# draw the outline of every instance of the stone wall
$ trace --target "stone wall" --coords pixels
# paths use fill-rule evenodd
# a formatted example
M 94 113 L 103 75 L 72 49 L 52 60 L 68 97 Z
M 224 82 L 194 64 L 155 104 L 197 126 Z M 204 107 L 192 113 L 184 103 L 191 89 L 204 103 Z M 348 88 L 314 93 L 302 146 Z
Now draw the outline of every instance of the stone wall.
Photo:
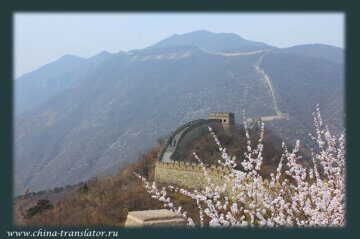
M 159 182 L 174 185 L 184 186 L 190 188 L 203 189 L 207 184 L 204 177 L 202 168 L 199 164 L 195 163 L 188 163 L 177 161 L 171 163 L 157 162 L 155 166 L 154 179 L 155 182 Z M 213 166 L 208 167 L 208 172 L 212 181 L 215 185 L 222 186 L 224 183 L 224 177 L 227 173 L 227 169 L 220 166 L 211 165 Z
M 234 113 L 230 112 L 211 112 L 210 114 L 209 112 L 208 119 L 211 119 L 218 120 L 225 126 L 233 125 L 235 124 L 235 120 Z

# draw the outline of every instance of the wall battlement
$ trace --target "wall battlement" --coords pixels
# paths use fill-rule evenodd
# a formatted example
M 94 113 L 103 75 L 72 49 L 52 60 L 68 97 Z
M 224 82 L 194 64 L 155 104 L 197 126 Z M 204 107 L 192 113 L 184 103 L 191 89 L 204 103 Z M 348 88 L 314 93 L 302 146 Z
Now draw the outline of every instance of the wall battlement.
M 168 184 L 173 184 L 190 188 L 204 188 L 207 184 L 203 174 L 203 170 L 201 165 L 192 162 L 190 163 L 188 162 L 174 161 L 170 163 L 162 162 L 156 162 L 155 169 L 154 178 L 155 182 L 167 183 Z M 207 171 L 214 184 L 221 186 L 224 184 L 224 176 L 228 174 L 228 169 L 220 166 L 211 165 L 210 167 L 207 167 Z
M 222 123 L 222 124 L 226 126 L 233 125 L 235 124 L 235 120 L 234 113 L 230 112 L 212 112 L 208 114 L 208 119 L 212 119 L 217 120 Z
M 209 114 L 208 119 L 200 119 L 189 122 L 177 128 L 166 140 L 159 154 L 156 162 L 154 171 L 151 171 L 151 178 L 154 177 L 154 181 L 164 183 L 173 184 L 190 188 L 204 188 L 207 184 L 204 174 L 203 169 L 199 164 L 192 162 L 173 161 L 172 155 L 176 155 L 178 149 L 185 136 L 190 132 L 204 125 L 209 125 L 221 123 L 224 127 L 224 128 L 234 124 L 234 113 L 228 112 L 213 112 Z M 220 166 L 210 165 L 212 166 L 207 167 L 207 171 L 214 184 L 221 186 L 224 184 L 224 176 L 228 174 L 228 169 Z
M 187 171 L 202 173 L 203 173 L 203 170 L 200 164 L 192 162 L 173 161 L 172 163 L 158 162 L 156 163 L 156 167 L 162 168 L 165 169 L 171 169 Z M 210 175 L 214 175 L 223 177 L 224 176 L 228 173 L 228 169 L 224 167 L 220 166 L 212 165 L 209 167 L 207 167 L 207 170 Z

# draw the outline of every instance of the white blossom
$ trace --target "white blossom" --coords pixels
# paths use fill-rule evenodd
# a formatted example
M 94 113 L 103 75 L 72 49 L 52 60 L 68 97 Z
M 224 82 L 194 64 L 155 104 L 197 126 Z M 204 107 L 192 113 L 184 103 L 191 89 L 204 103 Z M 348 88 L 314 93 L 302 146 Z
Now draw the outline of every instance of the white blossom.
M 311 168 L 307 168 L 300 163 L 301 156 L 300 152 L 301 144 L 297 140 L 294 147 L 291 151 L 283 141 L 282 145 L 283 153 L 277 166 L 276 172 L 270 174 L 270 180 L 263 179 L 260 172 L 263 159 L 263 150 L 264 124 L 261 125 L 260 137 L 256 147 L 251 147 L 251 140 L 245 119 L 244 124 L 246 143 L 246 151 L 241 159 L 229 155 L 210 126 L 209 130 L 220 152 L 221 159 L 217 161 L 221 166 L 227 169 L 223 186 L 215 185 L 204 164 L 196 153 L 192 154 L 202 168 L 207 185 L 204 189 L 191 191 L 173 186 L 158 190 L 155 183 L 151 183 L 138 174 L 134 173 L 143 183 L 148 192 L 156 199 L 164 203 L 164 206 L 175 212 L 180 212 L 187 221 L 189 226 L 195 226 L 193 219 L 189 218 L 186 212 L 182 212 L 182 206 L 175 207 L 168 196 L 167 190 L 178 192 L 194 200 L 199 210 L 200 226 L 204 226 L 204 217 L 208 218 L 209 226 L 214 227 L 273 226 L 345 226 L 345 132 L 336 138 L 322 120 L 318 105 L 314 117 L 315 135 L 309 135 L 317 144 L 318 148 L 312 150 L 311 160 L 312 164 Z M 241 169 L 236 165 L 241 165 Z

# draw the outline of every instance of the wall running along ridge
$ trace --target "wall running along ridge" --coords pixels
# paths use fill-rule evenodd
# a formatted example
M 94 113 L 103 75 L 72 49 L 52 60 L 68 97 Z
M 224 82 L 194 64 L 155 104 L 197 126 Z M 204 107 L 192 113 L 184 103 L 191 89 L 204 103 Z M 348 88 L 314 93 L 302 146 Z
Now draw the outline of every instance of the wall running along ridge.
M 234 114 L 230 112 L 214 112 L 209 114 L 209 119 L 200 119 L 191 121 L 177 128 L 166 140 L 158 156 L 154 169 L 150 170 L 148 176 L 149 180 L 153 180 L 158 183 L 163 183 L 197 189 L 204 189 L 208 184 L 204 175 L 203 168 L 197 163 L 193 163 L 178 161 L 174 161 L 171 159 L 167 160 L 163 160 L 165 152 L 170 152 L 173 156 L 177 153 L 179 146 L 183 140 L 184 136 L 188 134 L 188 133 L 205 125 L 220 124 L 219 119 L 221 119 L 222 125 L 227 126 L 235 124 Z M 222 186 L 225 182 L 224 176 L 229 174 L 229 169 L 219 166 L 212 165 L 207 167 L 207 171 L 213 183 L 217 186 Z M 180 133 L 174 149 L 170 147 L 170 142 Z M 226 121 L 223 120 L 224 117 Z
M 190 163 L 186 162 L 176 161 L 169 163 L 161 162 L 157 161 L 155 165 L 154 181 L 158 183 L 164 183 L 173 185 L 182 186 L 189 188 L 198 189 L 202 189 L 206 187 L 207 183 L 203 173 L 203 169 L 199 164 L 195 163 Z M 220 166 L 211 165 L 211 166 L 207 168 L 208 173 L 214 184 L 218 186 L 222 186 L 225 181 L 224 176 L 228 174 L 228 169 Z

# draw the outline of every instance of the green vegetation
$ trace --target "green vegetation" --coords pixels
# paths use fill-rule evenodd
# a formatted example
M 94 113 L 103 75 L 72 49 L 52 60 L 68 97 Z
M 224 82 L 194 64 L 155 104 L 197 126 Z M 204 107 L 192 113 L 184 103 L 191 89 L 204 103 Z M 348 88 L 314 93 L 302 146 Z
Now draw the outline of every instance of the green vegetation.
M 50 202 L 48 199 L 42 199 L 38 201 L 36 205 L 30 208 L 26 211 L 27 213 L 27 217 L 30 218 L 36 215 L 36 214 L 40 214 L 45 211 L 48 210 L 53 209 L 54 207 Z

